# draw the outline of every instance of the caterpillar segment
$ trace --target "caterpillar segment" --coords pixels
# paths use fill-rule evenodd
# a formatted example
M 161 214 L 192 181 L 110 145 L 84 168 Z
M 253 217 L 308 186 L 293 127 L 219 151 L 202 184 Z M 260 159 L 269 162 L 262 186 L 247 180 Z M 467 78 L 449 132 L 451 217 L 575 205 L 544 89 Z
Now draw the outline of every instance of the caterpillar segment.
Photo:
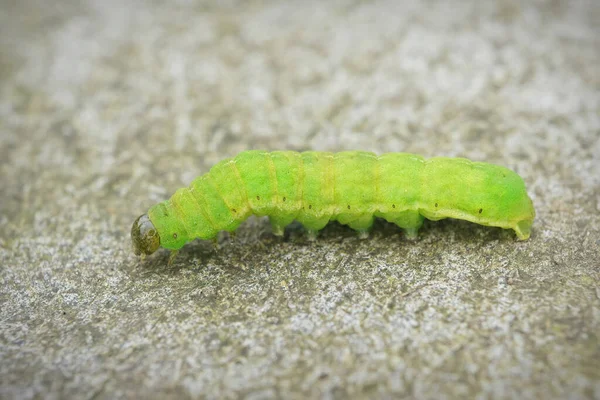
M 269 216 L 274 235 L 283 235 L 285 226 L 296 220 L 306 227 L 308 239 L 315 239 L 318 233 L 330 221 L 337 221 L 357 231 L 360 237 L 367 237 L 376 216 L 401 227 L 407 238 L 415 240 L 425 218 L 436 221 L 445 218 L 463 219 L 482 225 L 513 229 L 519 241 L 529 239 L 535 212 L 522 178 L 509 169 L 496 165 L 459 158 L 438 157 L 426 159 L 418 155 L 403 153 L 389 153 L 378 156 L 371 152 L 351 151 L 338 153 L 277 151 L 247 151 L 218 163 L 207 173 L 196 178 L 189 187 L 180 189 L 168 200 L 153 206 L 134 222 L 131 233 L 135 254 L 143 256 L 153 253 L 160 247 L 176 251 L 195 238 L 214 239 L 220 230 L 234 233 L 240 224 L 251 215 Z

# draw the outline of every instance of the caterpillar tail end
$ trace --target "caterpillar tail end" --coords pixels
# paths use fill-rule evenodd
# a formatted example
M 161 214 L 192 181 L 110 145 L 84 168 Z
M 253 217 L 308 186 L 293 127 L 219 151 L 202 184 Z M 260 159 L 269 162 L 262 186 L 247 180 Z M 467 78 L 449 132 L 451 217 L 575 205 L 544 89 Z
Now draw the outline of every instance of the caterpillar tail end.
M 519 241 L 520 240 L 525 240 L 529 239 L 531 233 L 531 229 L 532 221 L 527 220 L 523 220 L 517 224 L 515 228 L 513 228 L 514 231 Z
M 156 229 L 147 214 L 143 214 L 134 221 L 131 231 L 131 235 L 134 252 L 136 255 L 144 257 L 153 253 L 160 247 L 160 238 Z

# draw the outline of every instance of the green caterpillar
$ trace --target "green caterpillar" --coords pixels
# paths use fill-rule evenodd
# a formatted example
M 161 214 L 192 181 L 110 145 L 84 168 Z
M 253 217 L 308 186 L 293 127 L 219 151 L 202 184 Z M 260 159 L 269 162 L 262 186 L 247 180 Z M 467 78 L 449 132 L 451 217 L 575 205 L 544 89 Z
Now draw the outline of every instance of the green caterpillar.
M 148 212 L 135 220 L 131 233 L 135 254 L 144 256 L 155 252 L 160 246 L 176 251 L 195 238 L 208 239 L 215 238 L 219 231 L 233 232 L 250 215 L 269 216 L 275 235 L 283 235 L 284 227 L 296 219 L 305 226 L 313 238 L 329 221 L 334 220 L 351 227 L 365 237 L 376 216 L 401 226 L 408 238 L 415 238 L 425 218 L 436 221 L 447 217 L 466 220 L 482 225 L 513 229 L 519 240 L 528 239 L 535 212 L 521 177 L 511 170 L 500 166 L 458 158 L 439 157 L 428 159 L 409 153 L 390 153 L 379 156 L 369 152 L 355 151 L 332 153 L 310 151 L 301 153 L 289 151 L 247 151 L 215 164 L 209 172 L 195 179 L 189 187 L 177 190 L 171 198 L 150 208 Z

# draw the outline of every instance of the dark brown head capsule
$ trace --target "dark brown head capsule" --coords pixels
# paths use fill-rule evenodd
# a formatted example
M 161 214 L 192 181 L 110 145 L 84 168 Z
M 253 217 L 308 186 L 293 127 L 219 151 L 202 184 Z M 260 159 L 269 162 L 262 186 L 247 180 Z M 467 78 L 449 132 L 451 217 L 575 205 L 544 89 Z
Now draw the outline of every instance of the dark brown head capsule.
M 131 231 L 131 236 L 135 255 L 149 255 L 156 251 L 160 246 L 160 238 L 157 231 L 147 214 L 143 214 L 134 221 Z

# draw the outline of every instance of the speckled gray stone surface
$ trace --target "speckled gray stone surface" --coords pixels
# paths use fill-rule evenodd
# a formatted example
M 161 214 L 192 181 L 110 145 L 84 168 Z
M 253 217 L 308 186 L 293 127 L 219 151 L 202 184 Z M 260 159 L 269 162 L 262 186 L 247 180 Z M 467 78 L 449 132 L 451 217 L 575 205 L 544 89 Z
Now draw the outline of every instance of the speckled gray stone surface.
M 305 2 L 189 2 L 1 0 L 0 13 L 0 389 L 0 398 L 349 398 L 600 398 L 600 3 L 596 1 L 480 2 Z M 299 226 L 290 226 L 287 241 L 272 237 L 266 219 L 251 219 L 240 227 L 236 240 L 221 236 L 217 252 L 209 242 L 193 242 L 184 248 L 173 266 L 167 266 L 168 252 L 161 252 L 142 263 L 131 254 L 129 231 L 133 219 L 224 157 L 253 149 L 408 151 L 425 155 L 461 156 L 505 165 L 523 175 L 538 212 L 531 240 L 517 243 L 512 233 L 458 221 L 426 222 L 417 241 L 408 243 L 396 227 L 378 221 L 369 239 L 360 241 L 350 229 L 331 223 L 312 244 Z

